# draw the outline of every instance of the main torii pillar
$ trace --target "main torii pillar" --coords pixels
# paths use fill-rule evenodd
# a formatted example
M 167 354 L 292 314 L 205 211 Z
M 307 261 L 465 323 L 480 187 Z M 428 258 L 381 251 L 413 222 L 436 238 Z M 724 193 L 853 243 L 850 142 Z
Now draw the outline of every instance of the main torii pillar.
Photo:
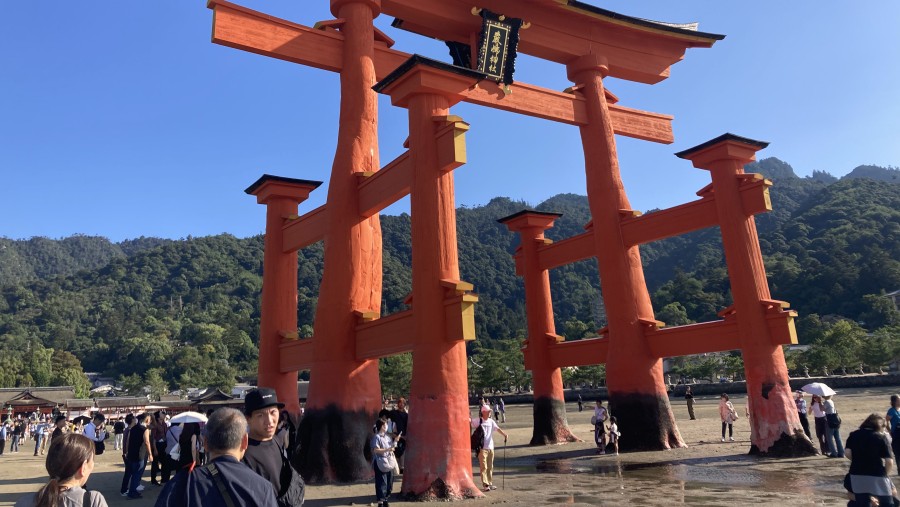
M 382 275 L 382 241 L 379 217 L 375 214 L 367 218 L 360 218 L 358 184 L 360 174 L 379 170 L 377 95 L 371 88 L 376 82 L 374 49 L 375 35 L 372 21 L 380 12 L 380 0 L 331 0 L 331 12 L 344 23 L 341 30 L 343 38 L 340 79 L 341 100 L 338 139 L 328 190 L 328 225 L 324 238 L 324 270 L 315 317 L 314 363 L 306 406 L 300 429 L 300 471 L 309 482 L 350 482 L 370 478 L 373 474 L 368 443 L 372 422 L 381 406 L 381 391 L 377 359 L 358 360 L 356 356 L 356 329 L 359 313 L 378 312 L 381 307 Z
M 516 269 L 524 279 L 528 336 L 523 349 L 525 367 L 532 372 L 534 398 L 533 411 L 533 433 L 530 445 L 545 445 L 578 440 L 568 427 L 561 371 L 559 367 L 551 363 L 550 345 L 560 342 L 564 339 L 556 334 L 553 314 L 549 275 L 549 271 L 540 266 L 538 247 L 550 242 L 544 236 L 544 231 L 552 226 L 560 214 L 534 211 L 523 211 L 498 220 L 512 231 L 520 234 L 520 245 L 516 253 Z
M 756 175 L 744 174 L 744 165 L 755 160 L 756 151 L 765 148 L 768 143 L 726 134 L 675 155 L 691 161 L 695 167 L 710 170 L 712 184 L 734 304 L 722 312 L 737 320 L 738 336 L 745 367 L 746 384 L 751 412 L 751 454 L 764 454 L 770 456 L 791 456 L 817 454 L 815 447 L 802 430 L 798 417 L 782 348 L 769 324 L 770 316 L 777 322 L 784 322 L 782 310 L 788 303 L 772 300 L 753 215 L 747 213 L 742 205 L 741 186 Z M 780 328 L 781 333 L 794 334 L 793 323 L 788 319 L 787 329 Z
M 455 143 L 451 154 L 442 149 L 441 137 L 462 135 L 469 127 L 458 117 L 450 115 L 449 108 L 461 100 L 460 94 L 485 77 L 480 73 L 414 55 L 377 85 L 376 90 L 391 96 L 392 104 L 409 109 L 409 150 L 412 168 L 410 195 L 412 258 L 412 300 L 414 335 L 413 366 L 410 390 L 409 442 L 402 488 L 403 493 L 422 498 L 457 498 L 482 496 L 473 480 L 470 439 L 466 349 L 465 340 L 474 339 L 474 319 L 467 319 L 478 297 L 464 293 L 472 286 L 459 280 L 453 169 L 461 164 Z
M 620 445 L 626 450 L 654 450 L 685 446 L 675 423 L 663 377 L 662 361 L 650 351 L 644 338 L 644 329 L 656 323 L 645 280 L 638 245 L 628 246 L 622 237 L 621 222 L 623 218 L 631 216 L 631 208 L 621 179 L 612 124 L 603 81 L 609 70 L 606 57 L 588 53 L 567 65 L 569 79 L 575 83 L 585 100 L 588 123 L 579 127 L 585 156 L 586 186 L 592 218 L 594 240 L 604 303 L 606 308 L 610 343 L 606 368 L 610 407 L 622 426 L 644 438 L 623 440 Z

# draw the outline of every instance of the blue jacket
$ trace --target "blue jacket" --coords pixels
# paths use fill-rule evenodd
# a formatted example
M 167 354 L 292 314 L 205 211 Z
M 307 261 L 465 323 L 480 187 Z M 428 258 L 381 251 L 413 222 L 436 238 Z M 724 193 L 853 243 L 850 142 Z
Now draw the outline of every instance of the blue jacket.
M 226 505 L 208 465 L 195 468 L 190 474 L 184 469 L 177 473 L 174 480 L 168 482 L 157 499 L 154 507 L 225 507 Z M 230 493 L 236 507 L 278 507 L 273 485 L 255 473 L 249 467 L 230 456 L 220 456 L 211 462 L 218 470 L 226 490 Z

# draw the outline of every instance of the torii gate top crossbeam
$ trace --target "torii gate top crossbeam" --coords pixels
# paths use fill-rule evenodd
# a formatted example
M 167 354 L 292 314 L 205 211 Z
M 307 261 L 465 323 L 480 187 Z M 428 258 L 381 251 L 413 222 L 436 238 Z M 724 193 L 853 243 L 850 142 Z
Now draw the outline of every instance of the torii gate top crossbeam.
M 607 57 L 610 76 L 645 83 L 656 83 L 668 77 L 669 67 L 683 58 L 686 49 L 693 47 L 710 47 L 725 36 L 701 32 L 689 28 L 697 25 L 676 25 L 646 20 L 623 15 L 574 0 L 479 0 L 475 6 L 520 19 L 531 26 L 519 32 L 519 51 L 540 58 L 564 64 L 584 55 L 593 53 Z M 471 0 L 382 0 L 382 12 L 397 18 L 394 26 L 430 37 L 470 44 L 474 34 L 481 32 L 481 18 L 473 14 Z
M 343 35 L 334 30 L 315 29 L 268 15 L 222 0 L 209 0 L 208 7 L 215 11 L 212 39 L 215 43 L 263 55 L 334 72 L 340 72 Z M 487 80 L 479 81 L 473 80 L 473 86 L 462 99 L 466 102 L 574 125 L 587 124 L 584 99 L 574 94 L 559 92 L 523 83 L 515 83 L 510 86 L 512 93 L 507 96 L 495 82 Z M 673 143 L 672 116 L 634 109 L 611 103 L 609 109 L 616 134 L 659 143 Z M 375 44 L 375 69 L 377 79 L 382 79 L 408 59 L 411 55 L 390 48 L 382 41 Z

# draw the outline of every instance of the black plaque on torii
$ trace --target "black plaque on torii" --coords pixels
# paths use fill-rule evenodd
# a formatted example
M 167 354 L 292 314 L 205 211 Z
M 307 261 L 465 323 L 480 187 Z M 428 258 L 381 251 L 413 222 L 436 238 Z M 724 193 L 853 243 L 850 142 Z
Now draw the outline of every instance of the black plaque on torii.
M 479 13 L 483 20 L 481 35 L 479 40 L 477 61 L 472 66 L 471 57 L 471 47 L 467 44 L 450 41 L 446 42 L 453 60 L 454 65 L 465 67 L 480 71 L 496 81 L 508 86 L 513 83 L 514 65 L 517 54 L 517 48 L 519 37 L 518 32 L 522 25 L 522 19 L 510 18 L 492 12 L 482 8 Z

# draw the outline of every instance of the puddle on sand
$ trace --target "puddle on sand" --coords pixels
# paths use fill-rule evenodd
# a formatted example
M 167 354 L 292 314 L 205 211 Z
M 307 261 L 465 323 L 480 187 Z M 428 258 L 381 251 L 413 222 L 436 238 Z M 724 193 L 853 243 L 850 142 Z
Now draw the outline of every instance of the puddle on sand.
M 533 468 L 538 472 L 565 474 L 586 474 L 627 479 L 677 482 L 686 485 L 704 486 L 708 489 L 720 488 L 725 492 L 730 491 L 729 486 L 736 486 L 751 489 L 776 492 L 790 491 L 795 493 L 812 495 L 823 490 L 837 490 L 832 477 L 818 475 L 812 470 L 787 471 L 782 469 L 769 471 L 765 471 L 752 468 L 753 462 L 743 461 L 707 463 L 681 463 L 677 462 L 657 463 L 600 463 L 577 459 L 555 459 L 538 461 Z M 594 503 L 589 500 L 583 503 Z

